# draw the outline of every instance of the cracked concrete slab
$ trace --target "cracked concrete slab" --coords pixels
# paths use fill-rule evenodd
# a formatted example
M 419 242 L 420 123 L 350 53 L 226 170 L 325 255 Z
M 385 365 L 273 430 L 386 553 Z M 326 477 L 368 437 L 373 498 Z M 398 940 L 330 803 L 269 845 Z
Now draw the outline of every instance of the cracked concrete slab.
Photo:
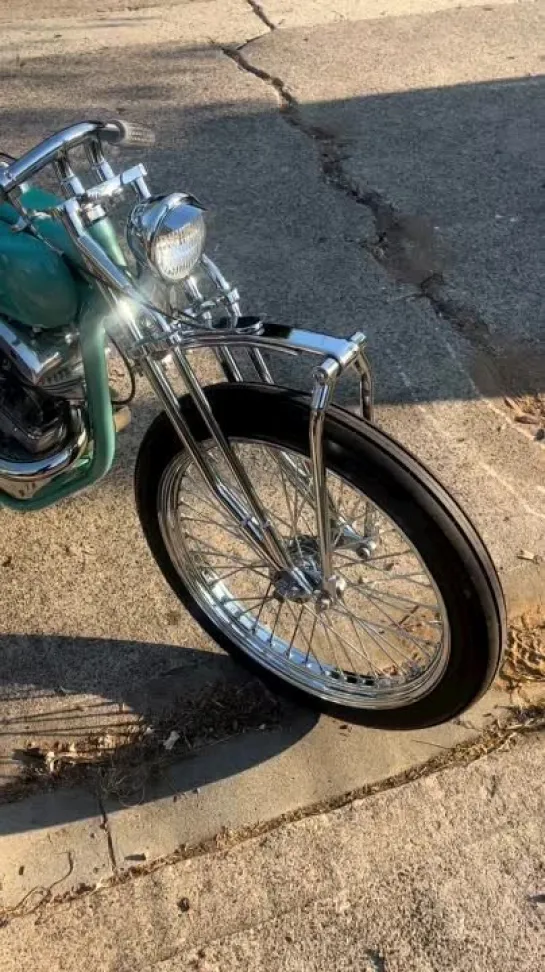
M 38 907 L 49 894 L 57 897 L 83 886 L 93 886 L 112 876 L 113 872 L 107 832 L 97 797 L 92 793 L 81 790 L 66 790 L 61 797 L 64 805 L 63 824 L 59 822 L 59 794 L 55 791 L 34 795 L 23 802 L 0 806 L 0 836 L 1 858 L 0 885 L 0 911 L 15 909 L 24 898 L 26 909 Z
M 120 875 L 177 853 L 181 847 L 195 848 L 224 832 L 264 826 L 284 815 L 302 812 L 309 806 L 338 800 L 344 794 L 361 792 L 373 786 L 387 786 L 408 771 L 425 770 L 428 761 L 447 756 L 452 748 L 473 742 L 494 719 L 506 717 L 506 694 L 495 688 L 464 717 L 441 727 L 407 733 L 385 732 L 352 726 L 297 710 L 284 715 L 277 725 L 244 727 L 240 715 L 239 732 L 210 744 L 197 743 L 181 758 L 147 760 L 143 750 L 139 761 L 124 762 L 122 753 L 88 774 L 87 784 L 62 788 L 62 781 L 43 781 L 43 789 L 17 802 L 0 805 L 0 847 L 3 855 L 0 876 L 0 909 L 13 907 L 36 886 L 46 889 L 55 881 L 56 895 L 72 893 L 83 885 L 89 888 L 114 875 Z M 176 724 L 183 737 L 185 731 L 182 708 Z
M 395 279 L 411 285 L 433 277 L 453 304 L 460 304 L 458 326 L 484 352 L 488 346 L 499 351 L 490 368 L 499 370 L 504 392 L 524 393 L 544 390 L 542 211 L 545 144 L 539 119 L 543 95 L 541 37 L 545 28 L 545 12 L 540 4 L 516 4 L 397 17 L 306 31 L 305 44 L 299 31 L 278 31 L 247 49 L 249 64 L 281 78 L 288 92 L 297 97 L 303 122 L 324 140 L 330 139 L 345 178 L 364 196 L 372 192 L 393 207 L 396 221 L 377 218 L 376 252 Z
M 122 43 L 112 57 L 112 46 L 73 55 L 69 40 L 56 55 L 3 64 L 0 71 L 2 129 L 9 134 L 7 149 L 20 150 L 79 115 L 124 114 L 157 128 L 157 148 L 146 155 L 154 187 L 189 188 L 211 206 L 210 252 L 240 286 L 246 307 L 282 320 L 344 334 L 366 328 L 378 376 L 381 421 L 431 464 L 460 496 L 483 529 L 504 576 L 515 571 L 519 549 L 542 550 L 544 516 L 540 508 L 539 461 L 500 404 L 482 401 L 470 377 L 471 349 L 453 332 L 446 342 L 444 325 L 410 287 L 401 292 L 384 274 L 365 247 L 376 231 L 373 213 L 340 191 L 324 169 L 317 140 L 280 113 L 277 93 L 268 84 L 242 70 L 211 44 L 200 27 L 193 39 L 173 36 L 171 44 Z M 115 731 L 118 723 L 147 717 L 143 688 L 153 675 L 166 682 L 184 679 L 198 658 L 203 681 L 214 681 L 215 649 L 165 587 L 145 547 L 133 509 L 131 475 L 138 443 L 156 408 L 149 395 L 140 389 L 131 429 L 121 438 L 116 469 L 106 482 L 89 494 L 49 512 L 22 517 L 0 512 L 3 611 L 0 620 L 3 693 L 1 716 L 10 722 L 2 741 L 5 774 L 22 769 L 11 761 L 14 749 L 32 742 L 49 747 L 60 741 Z M 244 50 L 244 57 L 271 58 L 271 72 L 284 78 L 285 59 L 269 45 L 288 43 L 288 32 L 276 32 Z M 313 766 L 321 765 L 320 737 L 329 752 L 337 737 L 324 726 L 306 766 L 305 787 L 313 787 Z M 388 762 L 391 744 L 377 734 L 358 737 L 364 749 L 370 739 L 378 757 Z M 281 380 L 308 385 L 308 374 L 284 368 L 278 371 Z M 262 28 L 246 3 L 251 20 L 252 36 Z M 254 804 L 258 815 L 268 795 L 265 788 Z M 345 786 L 341 764 L 335 786 Z M 349 770 L 367 771 L 353 760 Z M 346 60 L 345 71 L 350 75 L 355 63 Z M 209 15 L 216 17 L 218 6 L 208 5 Z M 234 43 L 228 30 L 221 44 Z M 316 793 L 324 782 L 317 774 Z
M 291 724 L 265 733 L 251 732 L 203 749 L 169 769 L 162 779 L 150 780 L 143 789 L 136 787 L 128 800 L 121 802 L 114 792 L 103 798 L 116 865 L 120 871 L 128 870 L 140 854 L 150 861 L 173 854 L 179 847 L 195 845 L 212 838 L 223 830 L 234 831 L 256 826 L 322 801 L 336 800 L 341 794 L 381 783 L 448 752 L 450 748 L 471 740 L 496 717 L 505 717 L 505 694 L 494 689 L 463 718 L 437 728 L 406 733 L 377 731 L 339 723 L 324 717 L 314 724 L 302 715 Z
M 502 567 L 520 574 L 523 587 L 530 572 L 518 570 L 519 528 L 542 557 L 545 541 L 545 493 L 543 489 L 543 450 L 534 427 L 517 423 L 502 396 L 539 396 L 545 388 L 543 332 L 540 212 L 540 128 L 534 117 L 539 101 L 540 46 L 544 11 L 535 5 L 516 5 L 396 18 L 302 30 L 275 30 L 237 53 L 238 60 L 276 93 L 283 114 L 313 141 L 324 178 L 364 216 L 354 242 L 361 247 L 367 286 L 373 278 L 370 257 L 387 272 L 383 278 L 384 302 L 398 299 L 406 311 L 406 326 L 398 330 L 380 314 L 364 323 L 377 372 L 379 395 L 396 400 L 391 385 L 403 386 L 414 409 L 381 409 L 381 421 L 437 471 L 471 511 Z M 505 144 L 505 116 L 534 137 Z M 374 214 L 374 233 L 367 235 L 367 213 Z M 515 160 L 510 150 L 518 143 Z
M 50 907 L 13 921 L 0 930 L 0 955 L 4 972 L 28 968 L 111 972 L 194 969 L 204 972 L 306 970 L 419 972 L 483 970 L 501 972 L 507 967 L 527 972 L 543 967 L 545 952 L 543 916 L 545 857 L 543 826 L 545 787 L 542 737 L 535 737 L 466 766 L 458 766 L 330 812 L 300 820 L 233 846 L 219 840 L 214 852 L 175 862 L 109 889 Z
M 130 4 L 116 0 L 92 6 L 80 0 L 40 3 L 37 12 L 35 4 L 17 3 L 15 11 L 12 3 L 0 0 L 0 64 L 22 71 L 28 61 L 40 57 L 54 56 L 63 51 L 69 51 L 72 56 L 93 51 L 119 51 L 141 46 L 148 47 L 169 42 L 187 46 L 216 43 L 244 44 L 269 29 L 257 19 L 250 6 L 242 0 L 210 0 L 203 2 L 192 0 L 157 1 L 139 0 Z
M 258 6 L 274 28 L 288 29 L 329 24 L 363 21 L 437 12 L 446 9 L 479 6 L 489 6 L 485 0 L 442 0 L 336 0 L 333 4 L 324 0 L 261 0 L 252 5 Z M 512 0 L 495 0 L 494 6 L 512 3 Z M 520 0 L 531 4 L 536 0 Z

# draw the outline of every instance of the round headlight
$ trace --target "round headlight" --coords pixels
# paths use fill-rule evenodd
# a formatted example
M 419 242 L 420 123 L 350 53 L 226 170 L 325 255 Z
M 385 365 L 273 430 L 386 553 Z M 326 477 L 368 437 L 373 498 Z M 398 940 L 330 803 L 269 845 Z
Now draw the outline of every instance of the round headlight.
M 205 239 L 205 223 L 202 208 L 194 198 L 180 193 L 174 193 L 166 196 L 154 197 L 147 201 L 136 205 L 130 214 L 127 226 L 127 241 L 134 255 L 140 263 L 145 263 L 166 281 L 175 282 L 183 279 L 191 274 L 203 251 Z

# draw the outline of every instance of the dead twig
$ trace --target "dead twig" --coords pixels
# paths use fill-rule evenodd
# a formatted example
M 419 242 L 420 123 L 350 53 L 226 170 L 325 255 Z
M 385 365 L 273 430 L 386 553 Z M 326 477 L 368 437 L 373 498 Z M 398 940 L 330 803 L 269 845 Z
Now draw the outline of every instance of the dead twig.
M 52 890 L 67 879 L 72 874 L 74 867 L 74 862 L 72 852 L 67 850 L 67 855 L 69 866 L 66 873 L 46 887 L 38 885 L 28 891 L 16 905 L 3 909 L 0 913 L 0 928 L 7 924 L 10 918 L 26 916 L 33 913 L 40 907 L 52 899 Z M 37 892 L 41 893 L 39 900 L 30 908 L 24 909 L 25 903 Z

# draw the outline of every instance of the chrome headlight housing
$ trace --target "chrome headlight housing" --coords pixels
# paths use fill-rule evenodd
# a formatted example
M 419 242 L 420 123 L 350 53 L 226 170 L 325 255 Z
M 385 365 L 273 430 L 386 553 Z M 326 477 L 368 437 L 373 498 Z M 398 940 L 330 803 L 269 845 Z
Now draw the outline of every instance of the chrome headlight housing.
M 166 282 L 175 283 L 189 276 L 200 258 L 204 248 L 205 232 L 204 210 L 194 197 L 181 193 L 174 193 L 149 199 L 133 207 L 127 225 L 127 242 L 138 262 L 149 267 Z

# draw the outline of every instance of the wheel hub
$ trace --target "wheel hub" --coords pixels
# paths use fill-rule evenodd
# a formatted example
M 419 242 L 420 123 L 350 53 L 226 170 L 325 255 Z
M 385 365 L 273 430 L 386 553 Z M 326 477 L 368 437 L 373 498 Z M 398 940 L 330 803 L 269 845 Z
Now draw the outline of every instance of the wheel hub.
M 303 574 L 311 590 L 304 588 L 292 571 L 286 570 L 278 572 L 272 579 L 275 589 L 275 595 L 278 600 L 289 600 L 299 603 L 315 601 L 317 610 L 321 612 L 327 610 L 335 599 L 342 597 L 346 586 L 346 581 L 342 578 L 333 578 L 334 584 L 334 595 L 329 594 L 324 591 L 322 574 L 319 564 L 319 554 L 318 539 L 310 535 L 298 535 L 289 542 L 287 548 L 297 570 Z
M 318 550 L 317 539 L 310 535 L 297 535 L 287 545 L 287 549 L 296 569 L 303 574 L 311 589 L 310 591 L 302 587 L 300 582 L 293 572 L 288 570 L 280 571 L 272 577 L 277 599 L 294 601 L 298 603 L 303 603 L 314 599 L 321 588 L 321 574 L 318 564 Z

